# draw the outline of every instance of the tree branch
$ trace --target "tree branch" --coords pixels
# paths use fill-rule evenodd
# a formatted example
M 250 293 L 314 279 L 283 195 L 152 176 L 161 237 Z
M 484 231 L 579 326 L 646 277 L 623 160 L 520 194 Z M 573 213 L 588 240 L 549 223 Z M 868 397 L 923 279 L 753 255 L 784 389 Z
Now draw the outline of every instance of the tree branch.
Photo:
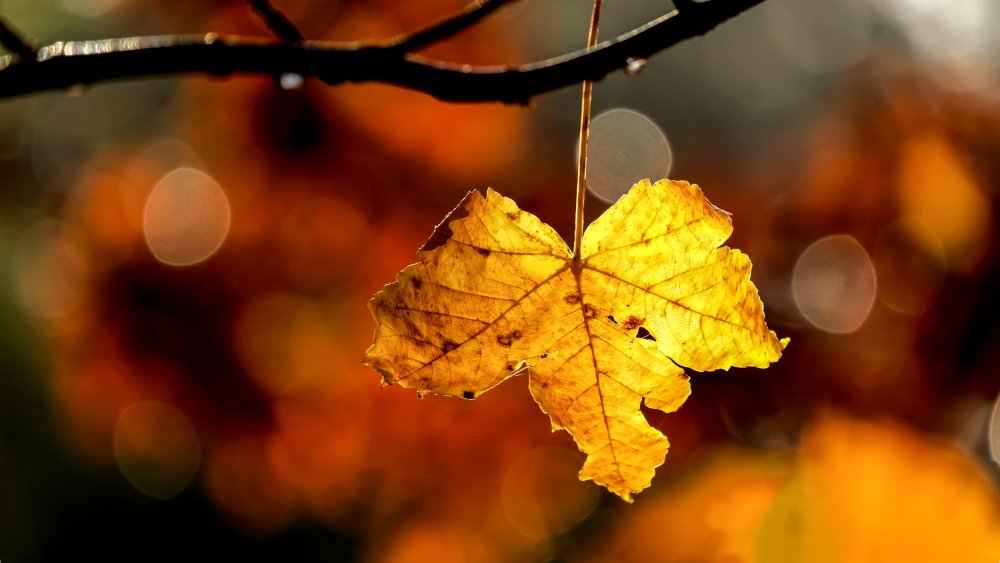
M 280 11 L 272 6 L 269 0 L 247 0 L 248 5 L 264 20 L 270 30 L 282 41 L 288 43 L 297 43 L 303 41 L 305 38 L 292 21 Z
M 295 44 L 277 44 L 263 39 L 219 38 L 212 34 L 205 36 L 160 36 L 57 43 L 39 49 L 34 63 L 20 62 L 8 56 L 0 58 L 0 99 L 10 97 L 113 80 L 174 74 L 204 73 L 219 76 L 247 73 L 270 75 L 288 73 L 317 78 L 332 85 L 348 82 L 380 82 L 420 91 L 445 101 L 526 103 L 532 97 L 587 80 L 596 81 L 614 71 L 627 67 L 631 60 L 644 59 L 677 43 L 703 34 L 765 0 L 714 0 L 701 3 L 682 2 L 682 8 L 589 50 L 583 50 L 539 62 L 522 65 L 479 67 L 437 61 L 402 51 L 394 45 L 305 41 Z
M 441 20 L 425 29 L 396 37 L 389 42 L 398 52 L 407 53 L 414 51 L 452 36 L 473 25 L 483 18 L 512 0 L 475 0 L 459 13 Z
M 36 53 L 35 49 L 9 24 L 5 18 L 0 17 L 0 44 L 13 53 L 24 59 L 29 61 L 34 60 Z

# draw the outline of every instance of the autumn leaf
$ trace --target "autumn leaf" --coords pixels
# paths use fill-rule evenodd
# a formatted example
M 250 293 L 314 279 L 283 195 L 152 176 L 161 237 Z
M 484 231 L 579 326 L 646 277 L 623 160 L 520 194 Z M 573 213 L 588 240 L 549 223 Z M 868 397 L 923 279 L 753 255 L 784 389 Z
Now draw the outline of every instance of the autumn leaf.
M 732 234 L 730 215 L 710 204 L 697 185 L 666 180 L 652 184 L 644 179 L 592 224 L 583 236 L 581 260 L 574 264 L 572 252 L 552 228 L 489 188 L 485 197 L 473 190 L 441 223 L 417 255 L 421 261 L 406 268 L 368 303 L 377 321 L 375 340 L 364 359 L 390 383 L 417 389 L 419 394 L 431 393 L 472 399 L 514 374 L 528 372 L 530 392 L 556 428 L 568 430 L 587 457 L 579 478 L 592 479 L 626 500 L 649 485 L 668 448 L 668 439 L 646 422 L 639 403 L 668 413 L 678 409 L 690 393 L 688 377 L 680 366 L 702 371 L 748 366 L 765 367 L 779 358 L 784 345 L 765 325 L 762 304 L 749 278 L 751 263 L 742 252 L 719 246 Z

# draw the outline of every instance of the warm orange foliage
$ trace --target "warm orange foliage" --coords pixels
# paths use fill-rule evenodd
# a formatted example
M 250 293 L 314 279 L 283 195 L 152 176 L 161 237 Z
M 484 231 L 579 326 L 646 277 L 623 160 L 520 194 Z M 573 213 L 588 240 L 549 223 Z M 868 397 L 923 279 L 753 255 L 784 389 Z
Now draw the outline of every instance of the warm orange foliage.
M 553 429 L 567 429 L 588 457 L 579 478 L 592 479 L 629 502 L 632 494 L 646 488 L 668 449 L 668 439 L 647 424 L 639 403 L 668 413 L 677 410 L 691 392 L 681 364 L 700 371 L 750 366 L 765 367 L 779 358 L 784 345 L 766 326 L 756 288 L 749 282 L 750 260 L 742 253 L 720 246 L 733 232 L 729 215 L 709 203 L 697 186 L 682 182 L 643 180 L 585 231 L 580 263 L 553 229 L 494 191 L 472 193 L 444 220 L 419 253 L 421 262 L 405 269 L 392 284 L 373 298 L 370 305 L 379 325 L 365 361 L 381 373 L 386 382 L 438 394 L 472 399 L 510 376 L 528 370 L 532 395 L 551 419 Z
M 757 535 L 757 554 L 760 561 L 817 563 L 901 561 L 916 562 L 963 561 L 994 561 L 1000 559 L 1000 505 L 987 474 L 953 446 L 935 443 L 891 424 L 878 425 L 838 416 L 829 416 L 806 434 L 792 480 L 774 502 Z
M 930 441 L 905 428 L 828 414 L 806 431 L 796 457 L 778 452 L 722 450 L 658 497 L 652 497 L 617 523 L 616 541 L 594 554 L 592 560 L 636 562 L 653 561 L 845 563 L 892 561 L 924 562 L 957 561 L 994 561 L 1000 558 L 1000 506 L 993 486 L 982 468 L 954 447 Z

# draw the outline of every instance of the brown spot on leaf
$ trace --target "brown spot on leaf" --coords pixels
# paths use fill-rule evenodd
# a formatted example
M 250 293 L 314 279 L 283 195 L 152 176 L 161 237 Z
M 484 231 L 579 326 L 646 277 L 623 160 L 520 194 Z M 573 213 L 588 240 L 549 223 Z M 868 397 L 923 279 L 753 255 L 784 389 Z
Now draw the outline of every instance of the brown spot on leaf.
M 512 372 L 514 371 L 514 367 L 512 363 L 510 362 L 508 362 L 505 366 L 505 370 Z
M 569 304 L 576 304 L 580 302 L 580 298 L 579 294 L 575 293 L 571 293 L 564 296 L 564 301 Z
M 472 391 L 465 391 L 461 394 L 464 399 L 468 399 L 470 400 L 475 398 L 475 393 Z
M 644 320 L 633 315 L 628 317 L 626 321 L 622 325 L 625 329 L 630 331 L 635 329 L 639 327 Z
M 546 353 L 542 353 L 539 357 L 541 358 L 539 359 L 546 359 L 550 356 L 549 355 L 546 351 Z
M 411 278 L 411 283 L 414 288 L 419 290 L 422 287 L 423 283 L 419 278 L 415 277 Z
M 596 318 L 597 314 L 596 310 L 593 306 L 589 304 L 584 304 L 583 311 L 585 318 L 591 319 Z
M 618 322 L 613 315 L 609 315 L 608 314 L 607 319 L 614 324 L 619 324 Z
M 550 385 L 546 382 L 544 382 L 541 384 L 541 388 L 544 389 L 548 388 L 549 386 Z
M 485 257 L 488 257 L 491 253 L 492 252 L 488 249 L 484 248 L 476 247 L 476 251 L 481 255 Z
M 458 348 L 458 344 L 456 342 L 446 339 L 442 346 L 442 350 L 446 353 L 450 352 Z
M 504 346 L 511 346 L 513 341 L 522 337 L 522 333 L 518 330 L 516 330 L 504 335 L 497 335 L 497 342 Z
M 413 321 L 413 320 L 407 317 L 402 319 L 407 334 L 417 335 L 422 334 L 420 330 Z

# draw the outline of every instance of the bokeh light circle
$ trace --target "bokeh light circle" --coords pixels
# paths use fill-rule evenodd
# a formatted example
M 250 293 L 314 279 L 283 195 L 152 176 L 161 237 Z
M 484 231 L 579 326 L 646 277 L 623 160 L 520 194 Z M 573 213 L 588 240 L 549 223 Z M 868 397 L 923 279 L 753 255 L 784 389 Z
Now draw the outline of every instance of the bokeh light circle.
M 637 181 L 647 178 L 653 182 L 668 177 L 672 163 L 672 152 L 666 136 L 660 128 L 646 116 L 629 109 L 617 108 L 605 112 L 593 118 L 590 131 L 587 170 L 587 188 L 593 195 L 607 202 L 615 201 L 627 192 Z
M 833 333 L 849 333 L 858 329 L 868 317 L 876 298 L 876 275 L 873 263 L 860 243 L 850 235 L 834 235 L 820 239 L 804 250 L 797 260 L 793 273 L 792 286 L 794 300 L 800 312 L 807 321 L 821 330 Z
M 989 449 L 992 460 L 996 463 L 1000 464 L 1000 396 L 995 401 L 991 415 L 989 419 L 988 434 Z
M 201 449 L 198 437 L 186 416 L 176 408 L 168 404 L 154 401 L 146 401 L 132 404 L 121 411 L 118 417 L 114 433 L 114 452 L 121 472 L 134 487 L 148 496 L 162 500 L 173 497 L 187 487 L 196 473 L 200 464 Z
M 195 169 L 183 167 L 171 171 L 160 180 L 147 197 L 143 217 L 143 230 L 149 249 L 157 259 L 166 264 L 176 266 L 186 266 L 196 264 L 207 259 L 221 247 L 228 233 L 230 224 L 230 206 L 226 194 L 216 181 L 205 173 Z
M 510 523 L 525 536 L 535 539 L 541 539 L 567 531 L 591 513 L 596 507 L 599 500 L 598 489 L 590 483 L 580 481 L 577 476 L 580 466 L 580 454 L 562 448 L 542 447 L 527 452 L 515 461 L 509 468 L 502 487 L 502 503 Z
M 38 318 L 52 320 L 70 313 L 81 303 L 85 289 L 86 267 L 83 252 L 64 231 L 65 225 L 55 220 L 46 219 L 29 228 L 19 240 L 13 255 L 13 273 L 14 289 L 24 307 Z

